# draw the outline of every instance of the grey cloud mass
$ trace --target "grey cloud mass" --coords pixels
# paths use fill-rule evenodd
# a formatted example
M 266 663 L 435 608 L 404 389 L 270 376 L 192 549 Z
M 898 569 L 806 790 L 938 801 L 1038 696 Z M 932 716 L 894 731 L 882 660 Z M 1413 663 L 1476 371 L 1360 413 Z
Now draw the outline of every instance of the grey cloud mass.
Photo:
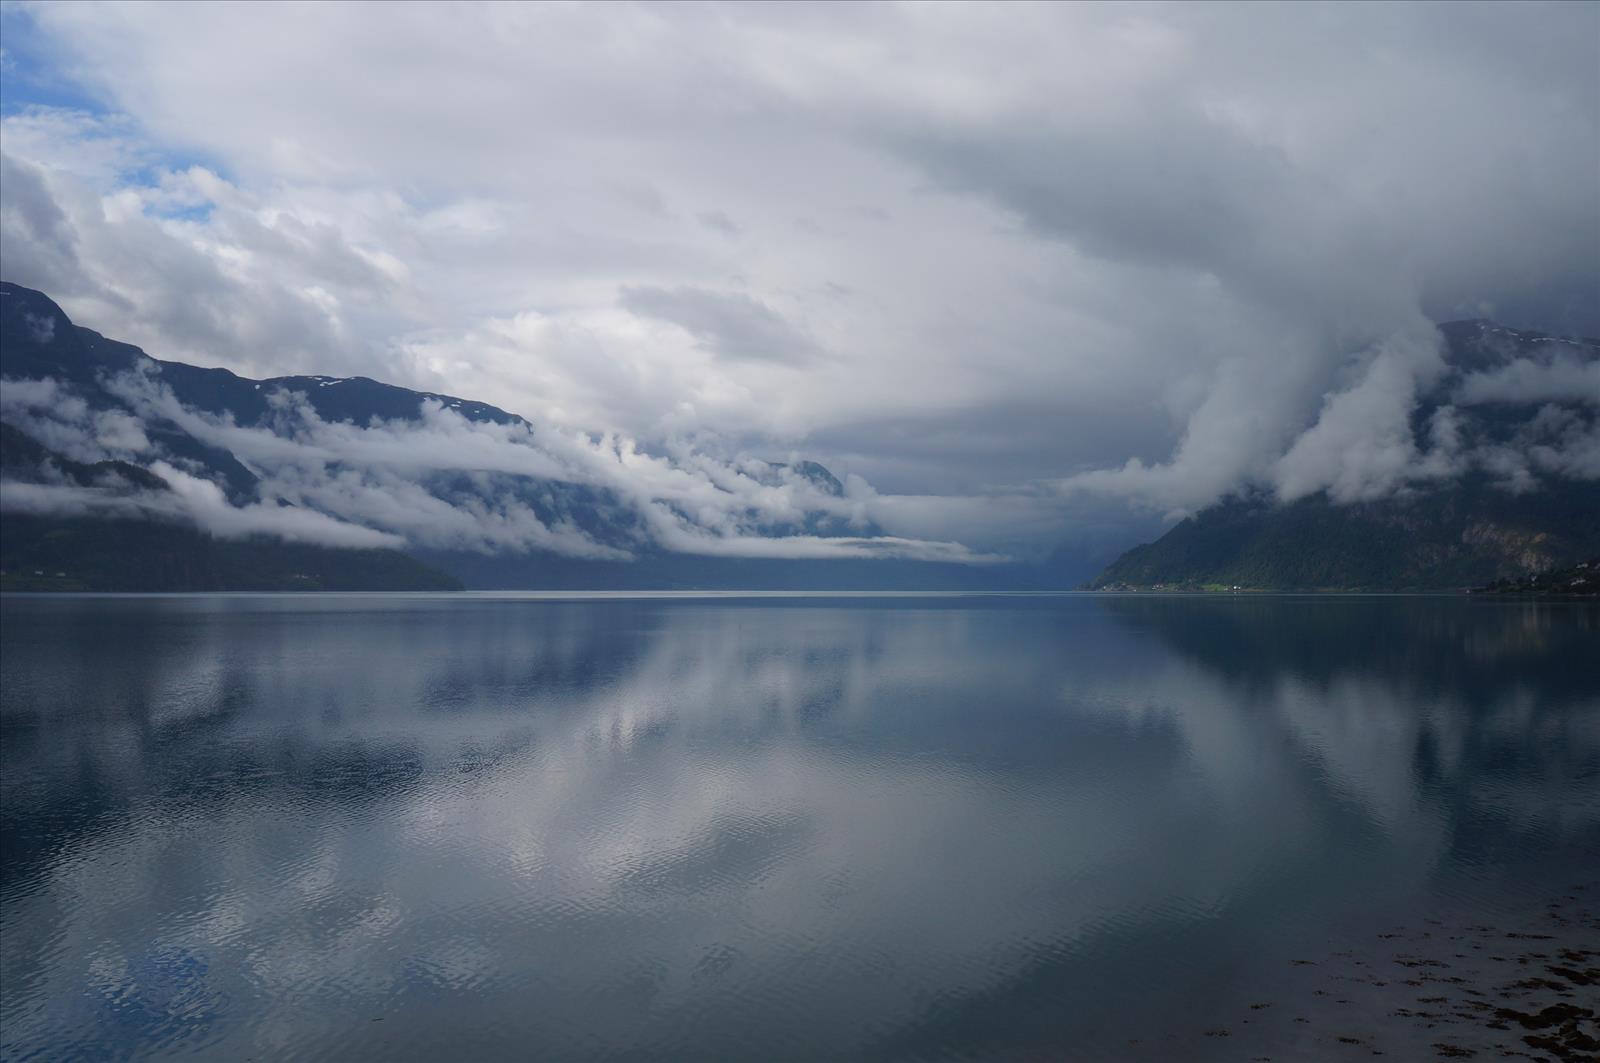
M 1526 359 L 1518 359 L 1502 367 L 1469 375 L 1463 380 L 1456 393 L 1456 402 L 1467 405 L 1503 402 L 1543 402 L 1565 400 L 1596 400 L 1600 395 L 1600 360 L 1582 361 L 1563 352 L 1553 361 L 1544 363 Z
M 371 377 L 495 402 L 563 438 L 628 439 L 642 455 L 691 454 L 724 467 L 803 454 L 835 469 L 890 536 L 1026 556 L 1068 541 L 1122 543 L 1244 488 L 1363 501 L 1482 468 L 1511 490 L 1550 476 L 1594 477 L 1595 363 L 1581 352 L 1474 372 L 1450 383 L 1452 413 L 1416 412 L 1449 375 L 1435 323 L 1476 316 L 1564 335 L 1600 335 L 1600 4 L 726 5 L 683 7 L 406 4 L 379 15 L 353 3 L 295 7 L 56 4 L 20 8 L 97 109 L 24 107 L 4 117 L 0 218 L 6 279 L 44 289 L 80 322 L 164 356 L 269 376 L 298 370 Z M 1566 404 L 1516 439 L 1486 450 L 1462 440 L 1462 418 L 1500 402 Z M 395 483 L 286 483 L 334 513 Z M 486 542 L 531 530 L 509 511 L 472 516 Z
M 811 360 L 818 352 L 814 344 L 772 308 L 742 293 L 721 293 L 688 287 L 668 288 L 641 286 L 623 288 L 619 293 L 619 304 L 634 314 L 657 319 L 679 326 L 707 351 L 722 358 L 798 363 Z

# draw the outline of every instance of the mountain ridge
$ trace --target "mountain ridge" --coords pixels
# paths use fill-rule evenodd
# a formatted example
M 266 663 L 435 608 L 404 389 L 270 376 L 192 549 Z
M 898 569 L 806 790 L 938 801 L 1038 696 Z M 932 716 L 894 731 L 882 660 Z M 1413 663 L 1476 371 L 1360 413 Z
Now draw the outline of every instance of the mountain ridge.
M 850 514 L 844 484 L 826 467 L 810 459 L 746 463 L 741 472 L 755 488 L 801 493 L 830 508 L 781 511 L 758 526 L 762 541 L 846 544 L 860 555 L 844 557 L 721 556 L 663 546 L 652 528 L 612 490 L 549 470 L 537 475 L 469 467 L 441 468 L 419 478 L 426 490 L 410 495 L 419 505 L 447 507 L 489 528 L 523 516 L 555 536 L 582 539 L 591 556 L 569 556 L 553 549 L 484 549 L 445 542 L 407 541 L 405 555 L 431 569 L 448 571 L 466 586 L 483 589 L 683 588 L 866 589 L 952 589 L 1069 587 L 1089 573 L 1047 565 L 985 564 L 878 555 L 914 542 L 886 535 L 874 522 Z M 227 504 L 271 516 L 315 502 L 275 494 L 248 453 L 214 442 L 238 430 L 278 433 L 312 427 L 370 429 L 392 424 L 416 431 L 432 417 L 527 435 L 536 427 L 530 421 L 487 403 L 441 393 L 417 391 L 359 376 L 294 375 L 255 380 L 227 370 L 165 360 L 72 322 L 45 294 L 0 281 L 0 373 L 14 392 L 24 383 L 48 382 L 60 392 L 46 397 L 55 404 L 84 402 L 91 417 L 113 415 L 133 419 L 172 468 L 165 476 L 190 474 L 217 484 Z M 325 462 L 328 483 L 360 472 L 337 456 Z M 6 514 L 8 537 L 20 542 L 26 522 Z M 207 431 L 198 437 L 190 430 L 203 419 Z M 56 466 L 77 459 L 57 453 Z
M 1285 503 L 1262 491 L 1239 493 L 1182 521 L 1154 542 L 1133 547 L 1086 584 L 1083 562 L 1059 553 L 1044 563 L 987 563 L 880 555 L 905 544 L 850 510 L 845 485 L 824 466 L 808 459 L 746 463 L 740 472 L 754 489 L 800 493 L 810 504 L 753 520 L 754 551 L 743 555 L 708 553 L 694 542 L 673 547 L 658 540 L 688 518 L 669 506 L 666 525 L 607 486 L 540 465 L 538 472 L 469 463 L 431 467 L 402 484 L 410 505 L 437 508 L 492 529 L 524 518 L 555 545 L 417 539 L 401 530 L 341 524 L 348 516 L 291 476 L 277 476 L 232 440 L 300 446 L 296 435 L 350 429 L 416 431 L 434 422 L 533 437 L 534 423 L 491 404 L 441 393 L 417 391 L 360 376 L 292 375 L 260 379 L 164 359 L 76 324 L 45 294 L 0 281 L 0 373 L 13 391 L 25 384 L 57 389 L 40 401 L 85 405 L 84 419 L 149 437 L 138 455 L 75 455 L 6 421 L 7 477 L 99 492 L 103 503 L 143 491 L 162 498 L 156 524 L 176 528 L 173 512 L 206 482 L 221 492 L 221 502 L 277 527 L 308 525 L 406 558 L 405 580 L 488 589 L 1069 589 L 1462 589 L 1578 561 L 1600 551 L 1600 482 L 1578 476 L 1517 485 L 1480 467 L 1377 500 L 1336 502 L 1323 492 Z M 1515 401 L 1473 399 L 1467 392 L 1487 375 L 1600 365 L 1600 341 L 1556 337 L 1476 319 L 1439 325 L 1447 356 L 1444 376 L 1420 396 L 1411 415 L 1413 436 L 1425 440 L 1440 420 L 1479 449 L 1525 440 L 1529 431 L 1594 431 L 1594 415 L 1582 404 L 1550 400 L 1535 377 L 1511 379 Z M 372 481 L 344 454 L 319 460 L 316 488 L 350 484 L 382 497 L 384 480 Z M 42 514 L 6 512 L 7 537 L 15 544 L 52 533 Z M 7 550 L 6 570 L 63 571 L 64 555 Z M 766 556 L 762 543 L 815 543 L 817 557 Z M 858 551 L 849 557 L 826 554 L 829 542 Z

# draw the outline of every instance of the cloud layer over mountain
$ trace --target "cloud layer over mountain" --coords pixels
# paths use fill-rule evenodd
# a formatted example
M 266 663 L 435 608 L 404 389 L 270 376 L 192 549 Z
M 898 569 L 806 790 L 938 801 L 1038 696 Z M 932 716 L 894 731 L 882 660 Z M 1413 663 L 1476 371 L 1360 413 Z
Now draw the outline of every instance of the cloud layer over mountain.
M 727 462 L 682 445 L 653 451 L 615 433 L 594 437 L 503 416 L 469 416 L 460 400 L 407 394 L 414 414 L 387 419 L 375 413 L 348 419 L 326 417 L 309 395 L 324 389 L 378 387 L 370 382 L 321 377 L 259 382 L 233 379 L 227 383 L 258 398 L 266 416 L 226 407 L 214 412 L 182 400 L 165 373 L 184 369 L 137 357 L 128 369 L 99 369 L 92 384 L 11 376 L 0 382 L 0 418 L 58 457 L 15 462 L 27 475 L 0 478 L 0 509 L 40 515 L 186 519 L 225 539 L 260 534 L 338 546 L 412 546 L 493 554 L 537 552 L 619 562 L 653 551 L 740 558 L 895 558 L 983 565 L 1005 559 L 955 543 L 884 533 L 874 519 L 881 497 L 857 477 L 846 486 L 809 463 Z M 20 320 L 32 333 L 46 364 L 69 362 L 52 335 L 72 328 L 10 305 L 38 295 L 6 286 L 8 326 Z M 38 320 L 55 326 L 48 337 L 32 327 Z M 226 471 L 234 461 L 247 489 Z M 7 344 L 21 343 L 8 327 Z
M 1413 424 L 1417 401 L 1446 378 L 1434 321 L 1480 316 L 1559 333 L 1600 334 L 1600 83 L 1600 6 L 1556 5 L 709 7 L 403 6 L 378 17 L 363 7 L 24 5 L 7 11 L 1 217 L 5 278 L 47 291 L 78 321 L 163 356 L 268 376 L 297 371 L 364 375 L 494 402 L 535 422 L 543 457 L 621 491 L 664 491 L 688 460 L 733 470 L 752 458 L 802 452 L 883 491 L 870 518 L 899 536 L 1021 554 L 1068 540 L 1125 539 L 1146 513 L 1190 512 L 1244 485 L 1362 500 L 1500 462 L 1503 478 L 1594 475 L 1595 362 L 1572 356 L 1485 369 L 1458 384 L 1453 407 L 1477 409 L 1504 399 L 1587 405 L 1498 456 L 1453 445 L 1454 413 Z M 471 469 L 533 458 L 463 434 L 443 410 L 400 439 L 308 421 L 288 409 L 292 443 L 274 489 L 388 534 L 449 536 L 454 516 L 404 504 L 400 481 L 303 476 L 307 454 L 457 453 Z M 476 514 L 462 535 L 531 543 L 545 535 L 510 511 Z M 386 491 L 397 512 L 370 520 Z

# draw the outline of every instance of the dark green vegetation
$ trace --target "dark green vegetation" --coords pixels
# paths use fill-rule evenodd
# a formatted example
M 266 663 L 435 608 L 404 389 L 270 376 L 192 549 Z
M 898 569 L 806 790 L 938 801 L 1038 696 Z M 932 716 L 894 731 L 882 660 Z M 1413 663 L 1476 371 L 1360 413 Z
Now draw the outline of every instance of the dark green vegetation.
M 398 551 L 325 547 L 261 537 L 238 540 L 217 539 L 189 526 L 150 520 L 64 519 L 8 514 L 0 544 L 0 589 L 11 591 L 288 591 L 460 590 L 460 581 Z
M 1521 577 L 1500 579 L 1473 590 L 1475 594 L 1524 596 L 1528 595 L 1566 597 L 1600 597 L 1600 556 L 1567 568 L 1547 571 Z
M 1443 590 L 1472 588 L 1509 575 L 1539 571 L 1600 553 L 1600 483 L 1571 482 L 1558 489 L 1514 495 L 1479 480 L 1402 499 L 1337 505 L 1321 494 L 1282 506 L 1267 500 L 1229 501 L 1181 522 L 1158 541 L 1130 549 L 1091 584 L 1096 589 L 1222 590 L 1233 589 Z

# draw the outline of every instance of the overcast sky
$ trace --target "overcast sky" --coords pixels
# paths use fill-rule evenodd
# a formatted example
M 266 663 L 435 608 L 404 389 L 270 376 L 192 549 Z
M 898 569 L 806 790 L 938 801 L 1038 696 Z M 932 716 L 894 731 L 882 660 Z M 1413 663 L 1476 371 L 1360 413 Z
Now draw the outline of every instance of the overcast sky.
M 1600 4 L 982 6 L 122 5 L 5 5 L 0 261 L 6 279 L 45 290 L 77 321 L 166 357 L 260 374 L 360 374 L 491 402 L 554 427 L 682 443 L 729 458 L 807 456 L 873 485 L 888 530 L 997 548 L 1127 534 L 1255 481 L 1282 492 L 1383 490 L 1384 453 L 1366 454 L 1365 441 L 1396 429 L 1437 364 L 1432 322 L 1478 315 L 1559 333 L 1600 333 Z

